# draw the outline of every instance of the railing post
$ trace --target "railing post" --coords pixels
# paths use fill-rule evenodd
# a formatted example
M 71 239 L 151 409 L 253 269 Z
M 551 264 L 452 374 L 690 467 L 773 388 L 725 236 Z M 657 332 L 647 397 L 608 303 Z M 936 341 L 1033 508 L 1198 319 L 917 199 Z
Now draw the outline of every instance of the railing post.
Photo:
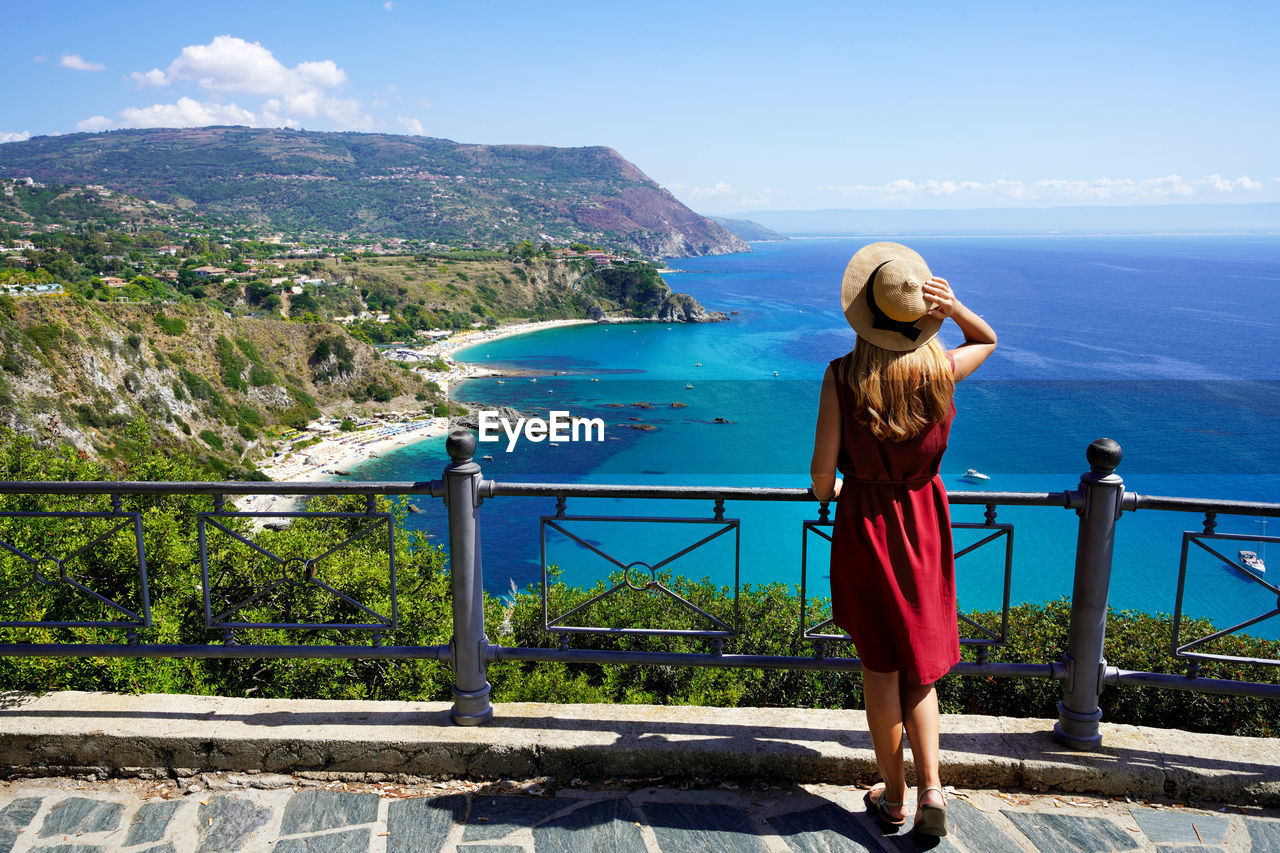
M 1054 729 L 1056 737 L 1067 746 L 1082 750 L 1095 748 L 1101 743 L 1099 697 L 1104 686 L 1106 663 L 1103 653 L 1115 528 L 1121 509 L 1123 479 L 1114 473 L 1122 458 L 1120 445 L 1111 439 L 1103 438 L 1092 442 L 1086 454 L 1092 470 L 1082 475 L 1080 485 L 1083 501 L 1080 510 L 1068 645 L 1065 661 L 1067 678 L 1058 708 L 1060 716 Z
M 493 712 L 489 699 L 490 687 L 486 676 L 488 639 L 484 632 L 483 591 L 482 569 L 478 526 L 480 467 L 473 459 L 476 443 L 475 435 L 464 429 L 454 429 L 447 439 L 446 448 L 452 462 L 444 468 L 445 497 L 448 513 L 453 622 L 452 652 L 454 705 L 451 714 L 453 722 L 460 725 L 479 725 L 491 720 Z

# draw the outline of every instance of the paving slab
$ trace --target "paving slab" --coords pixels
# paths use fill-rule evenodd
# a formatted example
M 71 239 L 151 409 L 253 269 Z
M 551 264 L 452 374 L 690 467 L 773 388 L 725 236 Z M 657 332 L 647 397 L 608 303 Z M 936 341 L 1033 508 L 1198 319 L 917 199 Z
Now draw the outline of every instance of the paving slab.
M 372 830 L 365 828 L 318 834 L 302 838 L 288 838 L 279 840 L 272 849 L 274 853 L 350 853 L 368 850 Z
M 490 841 L 503 838 L 525 827 L 534 827 L 544 822 L 556 813 L 573 807 L 575 803 L 558 800 L 507 795 L 503 796 L 481 796 L 473 799 L 462 841 Z
M 1280 853 L 1280 821 L 1272 820 L 1251 819 L 1246 821 L 1247 830 L 1253 853 Z
M 374 794 L 360 794 L 321 790 L 300 792 L 291 798 L 283 813 L 281 835 L 294 835 L 370 823 L 376 821 L 380 798 Z
M 744 810 L 724 805 L 707 805 L 661 802 L 643 806 L 642 811 L 660 846 L 664 853 L 703 853 L 707 850 L 728 851 L 741 851 L 745 853 L 763 853 L 766 849 L 763 839 L 755 831 L 752 820 Z
M 1136 807 L 1129 811 L 1147 837 L 1155 843 L 1182 844 L 1187 845 L 1220 844 L 1224 842 L 1229 823 L 1226 817 L 1220 816 L 1187 813 L 1182 811 Z
M 974 853 L 1023 853 L 1022 848 L 993 817 L 979 810 L 963 799 L 953 797 L 947 804 L 948 824 L 950 835 L 959 840 L 963 848 Z
M 39 834 L 42 839 L 59 835 L 73 835 L 114 830 L 119 827 L 123 806 L 117 803 L 112 803 L 81 797 L 71 797 L 52 806 L 46 815 Z
M 1003 810 L 1003 814 L 1030 840 L 1036 849 L 1042 853 L 1074 853 L 1078 851 L 1112 851 L 1141 849 L 1141 845 L 1133 836 L 1114 821 L 1105 818 L 1039 813 L 1031 813 Z
M 804 853 L 872 853 L 879 850 L 879 846 L 872 835 L 852 813 L 840 806 L 832 804 L 771 817 L 768 822 L 778 837 L 792 850 Z
M 223 852 L 254 848 L 244 846 L 254 834 L 272 819 L 272 811 L 253 802 L 230 795 L 219 795 L 200 803 L 197 814 L 198 851 L 216 851 Z
M 536 853 L 579 853 L 584 850 L 601 851 L 641 851 L 647 848 L 637 822 L 638 817 L 629 802 L 619 797 L 591 802 L 560 817 L 534 827 L 532 834 Z
M 387 853 L 416 853 L 441 849 L 453 828 L 464 816 L 467 808 L 466 798 L 461 796 L 447 796 L 394 801 L 390 804 L 387 820 Z
M 178 801 L 153 801 L 143 803 L 131 820 L 125 842 L 126 846 L 132 846 L 158 842 L 163 839 L 174 814 L 183 804 Z

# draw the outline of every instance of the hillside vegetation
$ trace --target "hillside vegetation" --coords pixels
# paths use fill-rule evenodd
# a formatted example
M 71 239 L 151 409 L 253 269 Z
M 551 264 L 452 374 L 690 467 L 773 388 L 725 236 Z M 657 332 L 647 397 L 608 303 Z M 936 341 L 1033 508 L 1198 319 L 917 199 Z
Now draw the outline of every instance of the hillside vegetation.
M 379 409 L 432 410 L 440 401 L 438 392 L 419 376 L 379 357 L 374 349 L 332 324 L 228 317 L 203 305 L 100 304 L 76 299 L 17 299 L 0 295 L 0 422 L 29 435 L 51 434 L 91 456 L 118 461 L 130 423 L 148 422 L 154 443 L 182 449 L 215 473 L 229 477 L 252 476 L 272 437 L 303 427 L 324 409 L 339 415 Z
M 716 254 L 749 250 L 745 244 L 716 223 L 691 211 L 611 148 L 565 148 L 525 145 L 474 145 L 433 138 L 383 134 L 333 133 L 227 127 L 180 129 L 136 129 L 38 138 L 0 145 L 0 176 L 70 184 L 98 184 L 148 199 L 290 231 L 363 234 L 493 248 L 518 240 L 589 243 L 629 249 L 650 257 Z
M 517 321 L 614 316 L 662 318 L 667 321 L 714 319 L 691 299 L 672 293 L 648 262 L 588 252 L 583 243 L 557 250 L 523 241 L 499 251 L 424 249 L 408 255 L 304 244 L 296 238 L 269 242 L 254 229 L 155 204 L 100 187 L 36 186 L 0 181 L 0 403 L 0 422 L 33 436 L 53 429 L 89 455 L 115 460 L 126 424 L 149 418 L 160 441 L 186 450 L 224 476 L 249 476 L 283 431 L 299 428 L 321 413 L 346 417 L 373 409 L 444 414 L 450 411 L 435 386 L 405 364 L 386 361 L 369 344 L 418 342 L 430 330 L 466 330 Z

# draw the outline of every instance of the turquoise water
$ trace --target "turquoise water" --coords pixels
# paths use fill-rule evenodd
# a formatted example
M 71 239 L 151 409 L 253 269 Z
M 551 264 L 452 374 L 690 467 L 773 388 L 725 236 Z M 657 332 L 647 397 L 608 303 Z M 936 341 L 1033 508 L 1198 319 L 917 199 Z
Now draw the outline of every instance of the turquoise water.
M 1280 324 L 1280 237 L 1047 237 L 1043 238 L 922 238 L 909 241 L 1000 334 L 1001 346 L 982 370 L 957 389 L 958 415 L 942 473 L 950 490 L 1058 491 L 1076 487 L 1088 442 L 1105 435 L 1122 443 L 1126 488 L 1140 493 L 1280 501 L 1280 385 L 1275 356 Z M 842 267 L 865 239 L 823 239 L 754 245 L 752 254 L 673 260 L 667 283 L 713 309 L 736 313 L 728 323 L 701 325 L 630 324 L 559 329 L 473 346 L 462 357 L 488 365 L 543 371 L 538 381 L 484 379 L 465 383 L 454 396 L 538 411 L 557 409 L 606 421 L 605 442 L 528 443 L 482 445 L 484 476 L 502 481 L 807 486 L 814 411 L 823 365 L 848 350 L 854 339 L 838 308 Z M 1173 609 L 1182 531 L 1199 529 L 1199 516 L 1147 511 L 1125 514 L 1118 529 L 1111 598 L 1113 606 L 1163 613 Z M 1042 601 L 1070 593 L 1076 529 L 1075 513 L 1049 509 L 1001 509 L 999 520 L 1015 523 L 1013 600 Z M 730 503 L 726 515 L 741 519 L 741 581 L 801 583 L 801 521 L 816 517 L 816 506 Z M 554 513 L 553 500 L 498 499 L 481 510 L 486 586 L 497 593 L 539 578 L 539 515 Z M 1189 611 L 1226 625 L 1273 609 L 1276 596 L 1205 554 L 1193 559 L 1188 588 Z M 706 525 L 671 524 L 658 536 L 653 526 L 582 522 L 573 530 L 624 562 L 656 561 L 710 533 Z M 961 607 L 999 607 L 1004 554 L 988 546 L 959 562 Z M 369 479 L 434 479 L 446 461 L 441 440 L 413 446 L 364 465 L 357 476 Z M 712 508 L 699 502 L 570 501 L 569 513 L 710 517 Z M 670 565 L 685 575 L 733 583 L 735 539 L 729 534 Z M 587 584 L 614 567 L 554 532 L 548 539 L 548 559 L 564 567 L 567 581 Z M 825 550 L 810 541 L 808 584 L 826 593 Z M 443 507 L 420 500 L 426 512 L 409 520 L 443 536 Z M 1222 517 L 1220 532 L 1256 533 L 1256 520 Z M 970 466 L 993 477 L 980 488 L 958 478 Z M 956 520 L 980 521 L 981 509 L 957 507 Z

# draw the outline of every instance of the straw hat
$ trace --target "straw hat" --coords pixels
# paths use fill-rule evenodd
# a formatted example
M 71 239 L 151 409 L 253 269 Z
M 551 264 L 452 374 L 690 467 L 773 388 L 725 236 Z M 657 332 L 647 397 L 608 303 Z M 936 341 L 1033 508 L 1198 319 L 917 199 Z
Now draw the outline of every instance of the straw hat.
M 942 324 L 942 319 L 926 316 L 930 306 L 921 287 L 933 277 L 922 257 L 906 246 L 892 242 L 878 242 L 863 247 L 852 258 L 845 271 L 842 284 L 842 305 L 846 318 L 859 337 L 880 348 L 892 351 L 911 351 L 923 346 L 935 336 Z

